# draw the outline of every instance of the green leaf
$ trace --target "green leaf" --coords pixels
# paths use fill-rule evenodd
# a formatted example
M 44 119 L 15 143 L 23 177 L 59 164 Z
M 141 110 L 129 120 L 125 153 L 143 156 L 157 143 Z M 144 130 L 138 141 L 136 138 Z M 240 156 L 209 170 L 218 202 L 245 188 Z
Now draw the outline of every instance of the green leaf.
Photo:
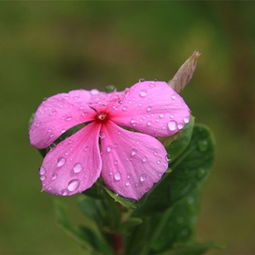
M 92 229 L 88 227 L 83 225 L 78 227 L 74 226 L 71 225 L 66 216 L 65 210 L 63 205 L 58 201 L 57 200 L 55 204 L 57 220 L 61 227 L 70 235 L 85 249 L 87 253 L 85 254 L 98 255 L 113 255 L 113 253 L 107 242 Z
M 197 218 L 197 214 L 200 200 L 199 201 L 198 191 L 196 190 L 190 194 L 179 201 L 162 215 L 157 216 L 158 222 L 156 226 L 155 224 L 155 228 L 151 242 L 152 244 L 152 249 L 155 251 L 163 251 L 177 243 L 181 242 L 185 242 L 191 239 L 193 234 L 193 230 L 196 223 Z
M 57 221 L 59 225 L 63 228 L 65 232 L 78 242 L 88 253 L 89 254 L 96 254 L 95 250 L 93 248 L 88 240 L 84 240 L 84 236 L 80 230 L 78 228 L 71 225 L 67 218 L 64 207 L 59 201 L 55 201 L 55 206 Z
M 214 159 L 214 147 L 212 138 L 209 129 L 204 126 L 199 125 L 195 125 L 189 145 L 186 148 L 172 164 L 171 167 L 173 171 L 165 174 L 160 183 L 156 184 L 153 189 L 140 200 L 138 204 L 138 208 L 135 214 L 149 214 L 166 210 L 183 197 L 191 192 L 202 184 L 208 175 Z
M 209 249 L 214 248 L 220 248 L 211 242 L 204 243 L 200 243 L 190 242 L 191 243 L 180 244 L 174 245 L 176 246 L 172 248 L 174 249 L 171 249 L 162 253 L 153 253 L 153 255 L 193 255 L 202 255 L 206 253 Z
M 185 126 L 181 132 L 176 134 L 173 142 L 167 145 L 167 150 L 170 156 L 171 162 L 173 162 L 185 149 L 189 144 L 190 142 L 194 126 L 195 120 L 195 119 L 192 115 L 190 121 L 186 126 L 185 124 Z
M 134 228 L 135 227 L 143 223 L 143 220 L 141 218 L 135 217 L 131 217 L 133 218 L 130 218 L 126 221 L 122 223 L 120 227 L 121 227 L 121 232 L 127 235 L 129 235 Z
M 104 213 L 103 208 L 102 201 L 97 199 L 96 199 L 86 196 L 82 197 L 81 196 L 78 200 L 78 204 L 81 210 L 86 216 L 95 221 L 95 223 L 100 224 L 98 225 L 102 224 L 103 214 Z

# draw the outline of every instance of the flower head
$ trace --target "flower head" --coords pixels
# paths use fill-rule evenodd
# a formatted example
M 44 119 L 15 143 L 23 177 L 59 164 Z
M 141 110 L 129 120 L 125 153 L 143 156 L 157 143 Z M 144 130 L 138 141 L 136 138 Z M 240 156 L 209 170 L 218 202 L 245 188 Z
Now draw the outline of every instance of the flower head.
M 74 134 L 58 144 L 48 152 L 43 161 L 40 170 L 43 191 L 59 195 L 71 195 L 84 191 L 92 186 L 101 175 L 106 185 L 115 192 L 127 198 L 140 199 L 145 193 L 151 189 L 154 183 L 158 182 L 168 167 L 167 153 L 164 147 L 155 137 L 170 137 L 183 128 L 190 118 L 190 112 L 182 97 L 171 88 L 166 82 L 156 81 L 145 81 L 137 83 L 130 88 L 120 92 L 104 93 L 94 89 L 90 91 L 84 90 L 76 90 L 55 95 L 42 102 L 35 114 L 29 133 L 31 144 L 40 149 L 48 147 L 67 130 L 82 123 L 89 123 Z

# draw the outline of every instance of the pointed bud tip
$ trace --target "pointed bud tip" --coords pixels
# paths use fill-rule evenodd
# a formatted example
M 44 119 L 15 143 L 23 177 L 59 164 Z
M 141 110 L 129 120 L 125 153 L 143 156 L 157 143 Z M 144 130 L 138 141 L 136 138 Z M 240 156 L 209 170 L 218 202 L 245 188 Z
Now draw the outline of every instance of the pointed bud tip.
M 192 56 L 196 57 L 200 57 L 201 56 L 201 52 L 197 50 L 195 50 L 192 55 Z
M 184 89 L 191 79 L 196 68 L 198 57 L 202 56 L 201 55 L 200 51 L 196 50 L 193 53 L 184 63 L 178 70 L 174 76 L 169 82 L 169 85 L 178 93 L 179 93 Z

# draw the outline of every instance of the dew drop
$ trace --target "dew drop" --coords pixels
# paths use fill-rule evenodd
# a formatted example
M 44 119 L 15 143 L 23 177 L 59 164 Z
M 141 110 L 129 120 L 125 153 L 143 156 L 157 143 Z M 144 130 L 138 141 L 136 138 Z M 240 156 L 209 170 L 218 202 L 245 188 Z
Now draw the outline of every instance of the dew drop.
M 146 110 L 148 112 L 150 112 L 152 108 L 151 106 L 148 106 Z
M 66 159 L 62 157 L 58 159 L 57 163 L 57 167 L 61 167 L 65 164 L 66 160 Z
M 179 123 L 178 125 L 178 129 L 180 130 L 185 126 L 183 124 Z
M 40 178 L 41 181 L 44 181 L 46 178 L 43 174 Z
M 133 157 L 137 154 L 137 150 L 136 149 L 132 149 L 131 154 L 132 158 Z
M 69 115 L 65 117 L 65 120 L 68 121 L 72 120 L 72 116 Z
M 208 147 L 208 141 L 206 140 L 202 140 L 198 141 L 198 149 L 202 152 L 206 151 Z
M 46 172 L 44 167 L 41 167 L 40 170 L 40 175 L 44 175 L 45 173 Z
M 159 165 L 161 163 L 160 159 L 159 161 L 158 159 L 156 163 Z
M 146 97 L 147 96 L 147 92 L 146 91 L 142 91 L 139 93 L 140 97 Z
M 142 161 L 143 163 L 147 162 L 147 157 L 145 157 L 147 156 L 143 157 Z
M 67 189 L 72 192 L 73 191 L 74 191 L 79 187 L 80 183 L 81 182 L 77 179 L 73 179 L 75 180 L 71 180 L 68 184 Z
M 73 167 L 73 172 L 77 174 L 78 173 L 80 173 L 83 169 L 82 165 L 80 163 L 76 163 Z
M 175 131 L 177 129 L 177 125 L 175 121 L 173 120 L 169 122 L 168 123 L 168 129 L 171 131 Z
M 112 147 L 108 146 L 107 145 L 106 150 L 108 153 L 111 152 L 111 148 Z
M 130 182 L 126 182 L 125 185 L 127 187 L 131 186 L 130 185 Z
M 51 180 L 53 180 L 54 181 L 57 177 L 56 173 L 55 175 L 54 173 L 51 178 Z
M 97 89 L 93 89 L 90 91 L 91 95 L 98 95 L 99 93 L 99 91 Z
M 139 179 L 141 181 L 139 182 L 144 182 L 146 180 L 146 176 L 145 175 L 141 175 Z
M 173 95 L 171 96 L 172 100 L 175 100 L 177 98 L 175 97 L 177 96 Z
M 123 106 L 122 109 L 122 111 L 127 111 L 127 107 L 125 106 Z
M 199 169 L 198 170 L 197 177 L 198 179 L 202 179 L 204 176 L 206 171 L 204 170 L 206 169 L 201 168 Z
M 163 119 L 164 118 L 164 114 L 160 114 L 159 117 L 159 118 Z
M 183 120 L 185 124 L 189 123 L 189 118 L 187 117 L 186 116 Z
M 65 188 L 63 191 L 62 189 L 61 195 L 63 196 L 67 196 L 68 194 L 68 192 Z
M 130 120 L 131 125 L 135 126 L 136 125 L 136 121 L 132 119 L 131 122 Z
M 121 177 L 120 173 L 118 172 L 117 171 L 114 175 L 114 180 L 116 181 L 120 181 Z
M 147 123 L 147 126 L 151 126 L 151 122 L 149 120 Z

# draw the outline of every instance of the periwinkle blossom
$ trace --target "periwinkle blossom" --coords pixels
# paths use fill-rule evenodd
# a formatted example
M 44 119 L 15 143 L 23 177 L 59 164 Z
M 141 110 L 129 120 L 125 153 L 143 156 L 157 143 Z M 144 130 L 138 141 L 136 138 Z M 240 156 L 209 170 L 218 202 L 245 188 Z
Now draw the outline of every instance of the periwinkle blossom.
M 101 176 L 107 186 L 116 193 L 125 197 L 138 200 L 157 183 L 168 168 L 167 152 L 157 137 L 170 137 L 178 132 L 190 121 L 190 110 L 180 95 L 165 82 L 161 81 L 144 81 L 137 83 L 130 88 L 120 92 L 105 93 L 94 89 L 89 91 L 81 89 L 55 95 L 42 102 L 35 113 L 33 121 L 29 131 L 30 141 L 32 145 L 39 149 L 47 148 L 67 130 L 82 123 L 87 123 L 84 127 L 52 148 L 44 157 L 40 171 L 40 176 L 42 183 L 42 189 L 47 192 L 58 195 L 67 196 L 82 192 L 90 188 L 97 180 Z

